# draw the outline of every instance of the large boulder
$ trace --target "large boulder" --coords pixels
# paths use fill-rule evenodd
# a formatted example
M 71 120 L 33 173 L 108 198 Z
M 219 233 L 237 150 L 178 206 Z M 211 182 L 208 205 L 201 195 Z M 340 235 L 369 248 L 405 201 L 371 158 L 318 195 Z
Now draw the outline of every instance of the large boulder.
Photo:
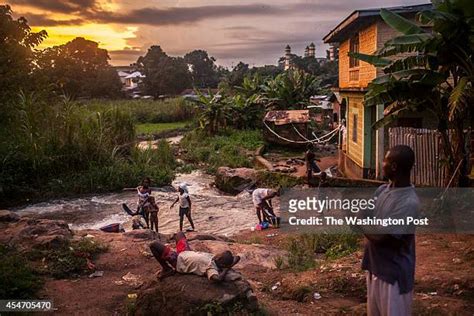
M 256 297 L 249 283 L 244 280 L 240 280 L 218 283 L 213 283 L 204 277 L 188 274 L 176 274 L 159 281 L 153 281 L 143 287 L 145 288 L 139 292 L 136 302 L 136 315 L 208 315 L 208 312 L 215 313 L 224 313 L 237 310 L 254 311 L 258 309 L 258 305 Z
M 166 234 L 158 233 L 149 229 L 138 229 L 134 230 L 128 231 L 123 234 L 124 236 L 129 238 L 141 240 L 155 240 L 157 239 L 163 241 L 168 242 L 172 240 L 173 234 Z
M 73 236 L 73 234 L 66 222 L 57 220 L 23 218 L 22 218 L 19 221 L 12 223 L 1 232 L 0 237 L 0 242 L 12 245 L 29 248 L 37 248 L 46 249 L 57 248 L 67 244 Z
M 244 190 L 246 186 L 256 182 L 257 177 L 257 173 L 255 169 L 247 168 L 239 168 L 219 167 L 216 174 L 215 183 L 218 189 L 227 193 L 237 194 Z
M 15 222 L 20 220 L 20 216 L 17 214 L 13 212 L 6 210 L 0 210 L 0 222 Z

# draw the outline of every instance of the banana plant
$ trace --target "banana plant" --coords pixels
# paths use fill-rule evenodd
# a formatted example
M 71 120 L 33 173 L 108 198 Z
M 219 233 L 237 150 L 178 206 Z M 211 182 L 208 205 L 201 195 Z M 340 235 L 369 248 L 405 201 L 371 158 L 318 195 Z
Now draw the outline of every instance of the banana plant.
M 200 128 L 206 131 L 210 135 L 214 135 L 219 132 L 220 129 L 226 127 L 230 112 L 226 100 L 223 99 L 220 92 L 214 94 L 209 90 L 207 95 L 205 95 L 198 90 L 195 90 L 196 95 L 198 96 L 197 105 L 199 113 L 198 120 L 199 120 Z

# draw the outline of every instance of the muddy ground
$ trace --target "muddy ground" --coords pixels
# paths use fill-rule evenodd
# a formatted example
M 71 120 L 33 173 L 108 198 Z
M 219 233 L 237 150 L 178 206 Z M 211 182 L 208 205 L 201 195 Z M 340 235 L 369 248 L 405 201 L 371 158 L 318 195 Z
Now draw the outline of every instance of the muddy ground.
M 275 269 L 275 257 L 286 254 L 282 249 L 287 238 L 276 229 L 259 232 L 245 232 L 235 237 L 236 242 L 206 241 L 192 241 L 191 246 L 196 250 L 216 252 L 223 249 L 229 249 L 242 256 L 242 261 L 235 267 L 252 283 L 263 311 L 271 315 L 316 315 L 365 314 L 365 277 L 360 268 L 362 249 L 346 257 L 332 261 L 322 261 L 317 268 L 308 271 L 295 273 L 289 269 L 279 270 Z M 123 315 L 127 313 L 127 295 L 136 293 L 144 283 L 154 278 L 159 266 L 148 250 L 149 241 L 131 238 L 121 234 L 108 234 L 91 230 L 78 233 L 93 235 L 95 239 L 109 245 L 109 250 L 96 260 L 96 269 L 104 272 L 102 277 L 91 278 L 84 276 L 76 279 L 58 280 L 48 279 L 41 294 L 42 297 L 54 300 L 58 315 Z M 422 235 L 417 237 L 417 260 L 414 315 L 472 315 L 474 308 L 474 236 L 446 235 Z M 315 300 L 315 293 L 322 297 Z

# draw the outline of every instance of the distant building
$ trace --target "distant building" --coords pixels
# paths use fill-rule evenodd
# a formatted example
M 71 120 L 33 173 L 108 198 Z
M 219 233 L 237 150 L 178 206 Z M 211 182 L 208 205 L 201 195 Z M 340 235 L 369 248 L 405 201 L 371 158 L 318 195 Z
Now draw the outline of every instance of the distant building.
M 130 66 L 118 66 L 114 67 L 119 77 L 122 84 L 122 90 L 129 96 L 133 98 L 138 98 L 142 97 L 140 89 L 140 85 L 145 77 L 141 72 L 137 71 L 134 67 Z
M 327 59 L 330 61 L 337 61 L 339 58 L 339 48 L 337 44 L 336 43 L 332 43 L 327 51 Z
M 123 90 L 132 90 L 136 89 L 145 77 L 145 75 L 142 75 L 141 72 L 137 71 L 134 71 L 134 72 L 125 76 L 125 82 L 123 88 Z
M 305 47 L 305 50 L 303 56 L 305 58 L 315 58 L 319 63 L 323 63 L 327 61 L 326 58 L 316 58 L 315 56 L 315 45 L 316 44 L 312 43 Z M 294 55 L 292 54 L 290 45 L 288 44 L 285 48 L 285 53 L 283 65 L 284 70 L 287 70 L 293 67 L 292 63 L 292 59 Z
M 203 96 L 208 97 L 209 97 L 210 93 L 218 98 L 222 97 L 219 93 L 218 95 L 219 89 L 193 89 L 189 88 L 184 90 L 180 93 L 180 96 L 186 99 L 193 100 L 197 100 L 199 97 L 197 93 L 196 94 L 196 90 L 200 92 Z
M 288 44 L 285 49 L 285 57 L 284 66 L 284 70 L 287 70 L 291 68 L 291 48 L 289 44 Z

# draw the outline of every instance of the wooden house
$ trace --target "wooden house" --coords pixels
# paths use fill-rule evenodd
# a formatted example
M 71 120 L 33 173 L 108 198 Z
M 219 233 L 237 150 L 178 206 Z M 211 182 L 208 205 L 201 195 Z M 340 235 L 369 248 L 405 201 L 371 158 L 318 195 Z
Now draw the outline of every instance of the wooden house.
M 372 129 L 372 124 L 384 116 L 384 105 L 373 107 L 365 107 L 363 101 L 369 83 L 379 76 L 383 75 L 383 71 L 369 64 L 348 56 L 348 52 L 358 52 L 366 54 L 373 54 L 383 47 L 384 43 L 400 34 L 385 23 L 380 16 L 380 9 L 370 9 L 368 10 L 356 10 L 341 22 L 323 38 L 324 42 L 339 47 L 339 85 L 335 90 L 340 96 L 341 102 L 340 106 L 345 112 L 338 115 L 346 119 L 346 131 L 344 148 L 340 151 L 340 170 L 349 177 L 358 178 L 381 178 L 381 166 L 388 142 L 387 129 L 382 128 L 377 130 Z M 421 127 L 432 127 L 434 118 L 427 113 L 407 115 L 398 119 L 392 126 Z M 431 4 L 396 7 L 387 9 L 414 21 L 416 13 L 431 8 Z

